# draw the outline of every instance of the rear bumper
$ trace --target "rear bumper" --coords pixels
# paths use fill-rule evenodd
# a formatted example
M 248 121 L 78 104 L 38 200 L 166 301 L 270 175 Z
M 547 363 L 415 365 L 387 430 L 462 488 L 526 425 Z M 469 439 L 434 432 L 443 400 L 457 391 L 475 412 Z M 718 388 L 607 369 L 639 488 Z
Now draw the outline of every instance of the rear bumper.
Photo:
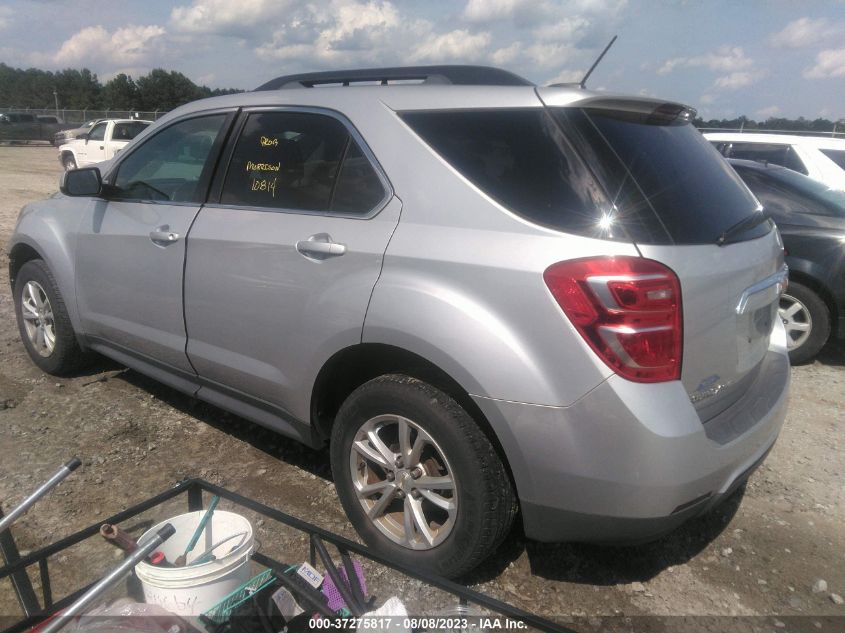
M 741 485 L 766 456 L 776 439 L 786 415 L 789 381 L 789 361 L 784 347 L 778 345 L 769 350 L 760 372 L 743 397 L 726 410 L 703 425 L 681 383 L 636 384 L 615 375 L 569 407 L 545 407 L 475 398 L 488 418 L 509 424 L 515 439 L 504 448 L 510 462 L 521 503 L 525 533 L 532 539 L 551 542 L 570 541 L 630 543 L 656 539 L 689 519 L 714 507 Z
M 520 505 L 526 532 L 532 539 L 543 542 L 576 541 L 620 545 L 634 545 L 654 540 L 672 532 L 687 521 L 708 512 L 717 507 L 737 490 L 763 462 L 771 449 L 772 445 L 748 468 L 737 477 L 723 492 L 694 499 L 678 507 L 669 515 L 653 517 L 625 517 L 587 514 L 525 502 Z

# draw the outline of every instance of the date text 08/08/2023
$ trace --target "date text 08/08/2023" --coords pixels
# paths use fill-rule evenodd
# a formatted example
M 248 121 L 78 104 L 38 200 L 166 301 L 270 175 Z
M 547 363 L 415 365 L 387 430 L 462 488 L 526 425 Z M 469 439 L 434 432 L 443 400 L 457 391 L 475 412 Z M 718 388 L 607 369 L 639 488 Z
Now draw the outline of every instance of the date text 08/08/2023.
M 384 616 L 363 616 L 357 617 L 326 619 L 312 619 L 309 623 L 310 629 L 329 629 L 384 630 L 393 628 L 407 630 L 467 630 L 471 628 L 476 628 L 480 630 L 521 630 L 529 628 L 525 622 L 511 618 L 480 616 L 459 616 L 455 617 L 447 616 L 418 617 Z

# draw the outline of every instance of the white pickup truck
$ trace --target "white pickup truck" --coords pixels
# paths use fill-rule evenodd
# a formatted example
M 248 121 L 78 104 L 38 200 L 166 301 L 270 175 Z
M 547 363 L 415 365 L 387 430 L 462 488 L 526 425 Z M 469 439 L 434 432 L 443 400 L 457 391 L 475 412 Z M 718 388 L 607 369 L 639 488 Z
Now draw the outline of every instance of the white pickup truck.
M 59 151 L 59 159 L 65 170 L 69 170 L 109 160 L 131 140 L 153 122 L 145 120 L 125 119 L 103 119 L 94 124 L 88 133 L 60 146 Z

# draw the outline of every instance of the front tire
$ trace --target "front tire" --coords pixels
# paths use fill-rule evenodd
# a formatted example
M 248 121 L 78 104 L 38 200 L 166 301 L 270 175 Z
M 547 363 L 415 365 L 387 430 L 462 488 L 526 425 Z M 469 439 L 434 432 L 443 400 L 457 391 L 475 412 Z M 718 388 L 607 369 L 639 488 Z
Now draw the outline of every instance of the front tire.
M 89 357 L 79 347 L 65 304 L 50 270 L 42 260 L 31 260 L 22 266 L 15 279 L 14 295 L 15 309 L 20 335 L 25 348 L 33 362 L 42 370 L 53 375 L 66 375 L 72 373 L 85 365 Z
M 77 168 L 77 163 L 72 155 L 68 155 L 63 158 L 62 163 L 65 171 L 70 171 Z
M 814 291 L 799 283 L 790 281 L 787 290 L 780 299 L 779 314 L 786 330 L 788 351 L 792 364 L 799 364 L 807 362 L 813 358 L 826 343 L 830 335 L 831 327 L 830 313 L 826 304 Z
M 332 468 L 338 495 L 351 522 L 366 543 L 390 559 L 448 577 L 458 576 L 477 566 L 507 535 L 516 512 L 516 501 L 509 477 L 491 442 L 465 410 L 449 395 L 422 381 L 404 375 L 395 374 L 378 377 L 355 390 L 342 405 L 333 428 L 331 443 Z

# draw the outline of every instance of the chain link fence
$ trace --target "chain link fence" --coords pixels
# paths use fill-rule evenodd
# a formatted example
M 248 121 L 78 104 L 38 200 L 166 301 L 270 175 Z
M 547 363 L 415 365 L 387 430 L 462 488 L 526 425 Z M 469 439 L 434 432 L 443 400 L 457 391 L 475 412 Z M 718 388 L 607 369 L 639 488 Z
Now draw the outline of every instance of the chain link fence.
M 102 110 L 88 109 L 76 110 L 72 109 L 36 108 L 17 108 L 13 106 L 0 107 L 0 113 L 17 112 L 29 113 L 38 116 L 55 116 L 60 123 L 71 124 L 80 124 L 93 119 L 112 118 L 131 118 L 151 120 L 155 120 L 166 114 L 165 110 L 148 111 L 126 110 Z

